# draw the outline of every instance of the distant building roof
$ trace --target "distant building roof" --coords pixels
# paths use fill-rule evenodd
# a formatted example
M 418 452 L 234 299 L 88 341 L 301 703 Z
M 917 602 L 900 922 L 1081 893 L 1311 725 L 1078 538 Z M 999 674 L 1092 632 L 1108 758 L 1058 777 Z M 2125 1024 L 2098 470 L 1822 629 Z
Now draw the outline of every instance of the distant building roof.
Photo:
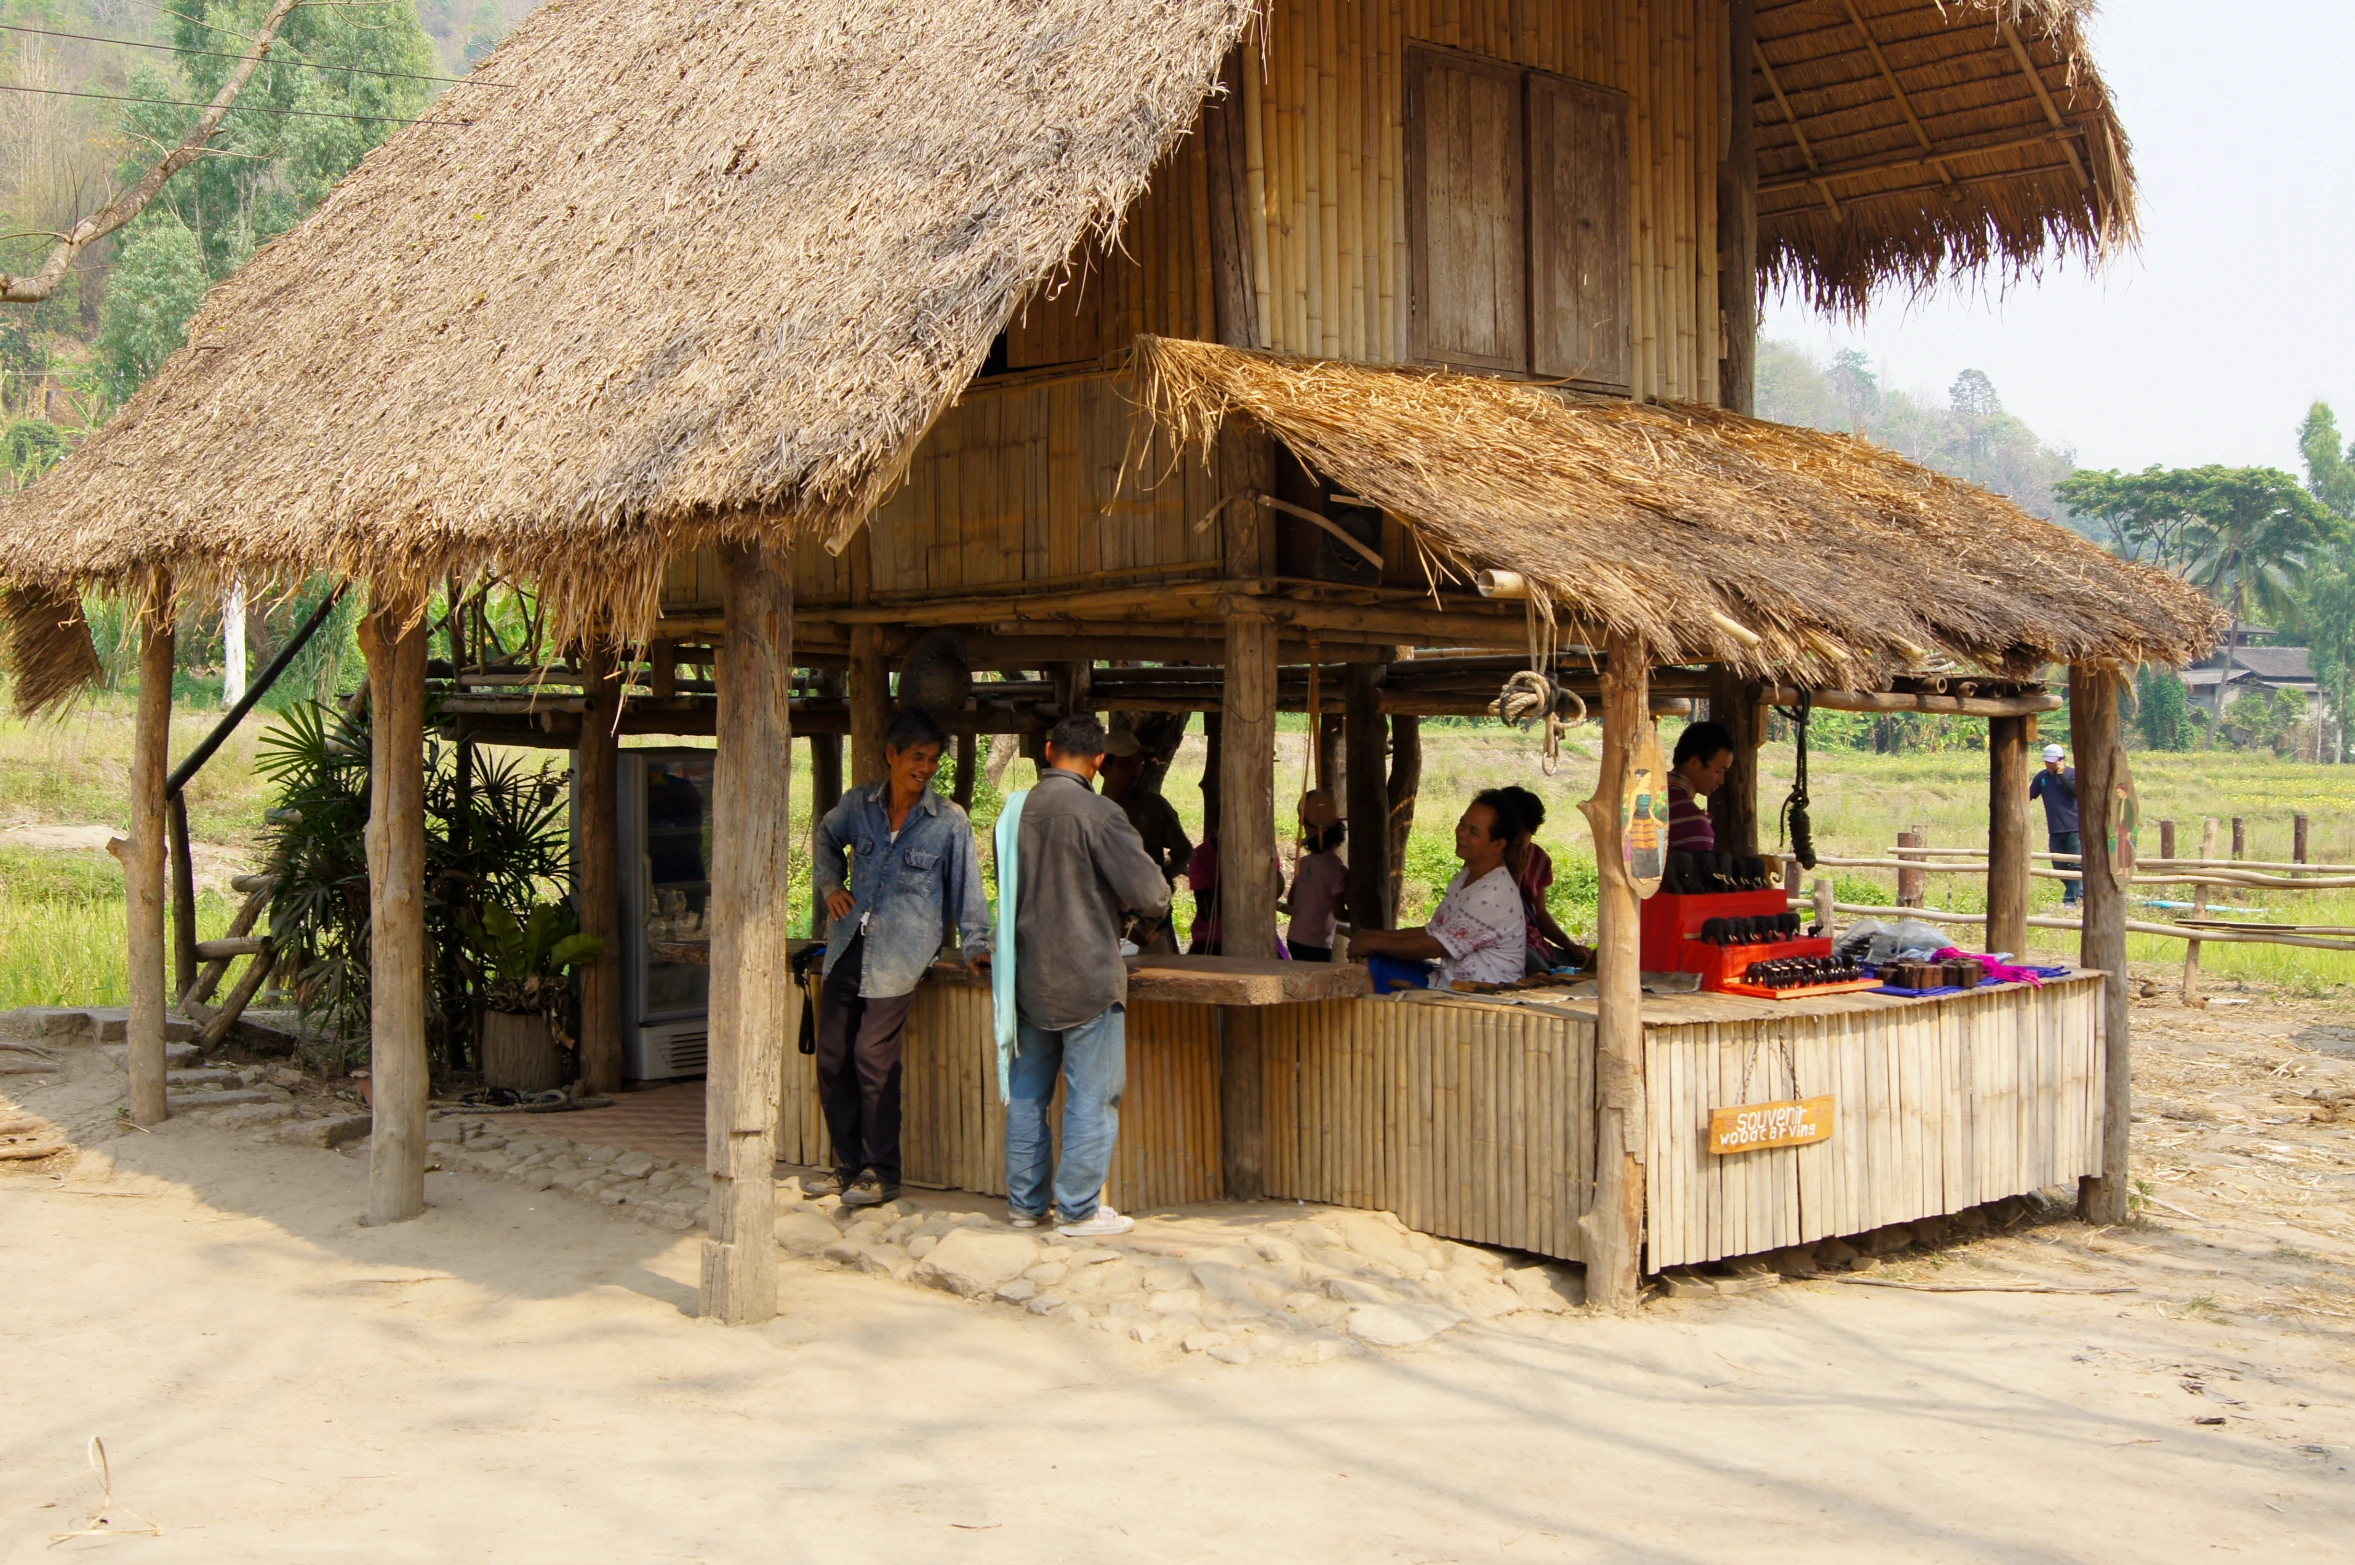
M 2244 671 L 2267 682 L 2312 683 L 2314 678 L 2310 658 L 2310 649 L 2303 646 L 2244 646 L 2233 652 L 2232 663 L 2236 677 Z M 2221 671 L 2225 658 L 2221 648 L 2185 672 L 2186 682 L 2213 686 L 2215 673 Z M 2205 680 L 2194 680 L 2201 672 L 2210 675 Z

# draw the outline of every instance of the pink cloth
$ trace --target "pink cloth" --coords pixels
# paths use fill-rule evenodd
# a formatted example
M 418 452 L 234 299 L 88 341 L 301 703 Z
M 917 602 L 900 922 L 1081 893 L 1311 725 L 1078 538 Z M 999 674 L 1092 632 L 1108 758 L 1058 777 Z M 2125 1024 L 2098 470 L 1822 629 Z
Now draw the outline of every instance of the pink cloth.
M 1290 897 L 1292 913 L 1287 935 L 1290 941 L 1324 949 L 1333 946 L 1347 871 L 1338 853 L 1328 850 L 1308 854 L 1299 860 Z
M 1988 954 L 1966 952 L 1956 947 L 1948 947 L 1937 952 L 1933 960 L 1942 961 L 1966 959 L 1980 963 L 1986 970 L 1986 981 L 1990 983 L 2024 983 L 2041 988 L 2041 976 L 2025 968 L 1998 963 Z

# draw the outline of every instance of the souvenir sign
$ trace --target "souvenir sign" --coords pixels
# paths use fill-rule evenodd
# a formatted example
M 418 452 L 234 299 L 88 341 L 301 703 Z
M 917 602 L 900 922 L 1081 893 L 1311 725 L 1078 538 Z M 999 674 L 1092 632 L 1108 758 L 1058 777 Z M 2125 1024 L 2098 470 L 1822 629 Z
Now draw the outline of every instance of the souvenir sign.
M 1639 898 L 1649 898 L 1658 891 L 1664 870 L 1668 839 L 1669 806 L 1666 762 L 1655 721 L 1643 723 L 1634 751 L 1631 775 L 1621 809 L 1622 850 L 1627 872 Z
M 1805 1145 L 1828 1140 L 1833 1132 L 1835 1096 L 1830 1094 L 1808 1098 L 1711 1109 L 1708 1151 L 1722 1155 L 1772 1148 Z
M 2122 890 L 2129 885 L 2136 863 L 2136 841 L 2139 830 L 2139 800 L 2125 753 L 2122 748 L 2113 753 L 2114 774 L 2108 808 L 2111 868 L 2114 880 Z

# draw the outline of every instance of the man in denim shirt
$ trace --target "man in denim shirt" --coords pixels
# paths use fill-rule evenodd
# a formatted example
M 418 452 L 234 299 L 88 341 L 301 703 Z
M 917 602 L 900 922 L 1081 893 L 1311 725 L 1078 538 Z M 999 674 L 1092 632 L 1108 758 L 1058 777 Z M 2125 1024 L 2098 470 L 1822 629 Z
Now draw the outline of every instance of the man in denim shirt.
M 961 809 L 932 790 L 947 736 L 935 721 L 919 710 L 900 715 L 885 737 L 886 782 L 851 789 L 816 828 L 813 875 L 830 919 L 817 1040 L 818 1084 L 837 1169 L 810 1193 L 840 1192 L 845 1206 L 876 1206 L 898 1194 L 901 1166 L 901 1054 L 904 1028 L 919 982 L 954 929 L 969 965 L 984 969 L 989 961 L 990 923 L 969 820 Z M 852 858 L 846 887 L 845 854 Z

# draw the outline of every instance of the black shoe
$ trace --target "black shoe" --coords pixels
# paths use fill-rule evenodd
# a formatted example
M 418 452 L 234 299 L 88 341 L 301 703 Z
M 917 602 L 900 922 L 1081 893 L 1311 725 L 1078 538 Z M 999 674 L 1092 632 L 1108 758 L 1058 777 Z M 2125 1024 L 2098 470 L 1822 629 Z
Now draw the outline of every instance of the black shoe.
M 802 1188 L 804 1198 L 813 1200 L 830 1195 L 841 1195 L 850 1182 L 843 1170 L 804 1177 Z
M 886 1183 L 877 1170 L 870 1168 L 862 1171 L 842 1192 L 842 1205 L 849 1207 L 868 1207 L 881 1205 L 897 1197 L 901 1188 L 896 1180 Z

